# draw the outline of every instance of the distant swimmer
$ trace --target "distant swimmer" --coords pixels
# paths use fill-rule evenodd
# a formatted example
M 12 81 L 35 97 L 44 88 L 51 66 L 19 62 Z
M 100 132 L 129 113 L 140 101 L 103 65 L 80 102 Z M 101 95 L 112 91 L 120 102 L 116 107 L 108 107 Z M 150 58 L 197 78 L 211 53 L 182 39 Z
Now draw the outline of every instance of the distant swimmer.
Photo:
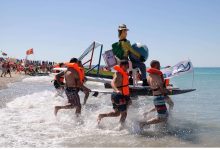
M 60 96 L 63 97 L 64 87 L 64 75 L 62 76 L 57 76 L 56 74 L 54 81 L 54 86 L 57 92 L 55 96 L 56 98 L 56 96 Z M 65 67 L 65 64 L 63 63 L 59 63 L 58 65 L 53 68 L 61 68 Z M 56 73 L 60 73 L 60 71 L 56 70 Z
M 131 103 L 129 88 L 129 79 L 127 71 L 129 67 L 129 64 L 127 60 L 123 60 L 120 62 L 120 66 L 114 66 L 114 68 L 117 72 L 114 75 L 114 77 L 111 83 L 112 87 L 114 91 L 112 95 L 111 96 L 112 103 L 114 111 L 109 113 L 101 114 L 98 115 L 98 120 L 97 118 L 98 124 L 100 123 L 102 118 L 107 117 L 117 117 L 121 115 L 120 122 L 123 128 L 123 126 L 127 116 L 127 111 L 128 107 Z
M 166 122 L 168 118 L 168 113 L 167 108 L 165 102 L 166 89 L 164 86 L 164 80 L 162 74 L 162 73 L 160 70 L 160 62 L 156 60 L 152 60 L 150 64 L 151 68 L 149 69 L 148 70 L 149 75 L 147 79 L 151 89 L 152 89 L 154 98 L 153 100 L 155 108 L 150 111 L 157 111 L 157 117 L 146 121 L 147 122 L 140 122 L 140 127 L 142 128 L 146 125 L 155 124 L 163 122 Z
M 55 106 L 54 114 L 57 115 L 58 111 L 61 109 L 71 109 L 76 108 L 76 109 L 75 113 L 77 117 L 78 116 L 81 114 L 81 107 L 80 98 L 78 93 L 81 87 L 82 89 L 83 87 L 83 81 L 84 77 L 81 71 L 80 72 L 80 68 L 78 65 L 78 59 L 74 58 L 72 58 L 69 63 L 66 64 L 67 68 L 67 71 L 57 74 L 57 78 L 59 78 L 64 75 L 66 81 L 66 85 L 65 92 L 67 96 L 68 100 L 68 105 L 64 106 Z

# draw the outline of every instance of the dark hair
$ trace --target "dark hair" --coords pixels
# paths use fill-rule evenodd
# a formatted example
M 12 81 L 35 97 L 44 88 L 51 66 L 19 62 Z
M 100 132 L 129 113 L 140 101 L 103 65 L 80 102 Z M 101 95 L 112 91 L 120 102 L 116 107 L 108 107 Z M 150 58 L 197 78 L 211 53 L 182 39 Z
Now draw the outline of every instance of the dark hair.
M 128 60 L 121 60 L 120 62 L 120 66 L 129 65 L 129 64 Z
M 78 61 L 78 59 L 76 58 L 72 58 L 70 61 L 70 63 L 77 63 Z
M 156 60 L 152 60 L 150 64 L 150 65 L 152 68 L 156 66 L 156 65 L 160 65 L 160 62 Z
M 60 67 L 65 64 L 63 63 L 59 63 L 59 67 Z

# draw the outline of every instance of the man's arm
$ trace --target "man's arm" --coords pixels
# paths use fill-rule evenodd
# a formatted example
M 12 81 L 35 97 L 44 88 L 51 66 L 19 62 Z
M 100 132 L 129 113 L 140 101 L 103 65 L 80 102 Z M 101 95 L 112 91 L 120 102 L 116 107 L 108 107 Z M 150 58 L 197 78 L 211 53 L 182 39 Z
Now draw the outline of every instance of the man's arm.
M 141 56 L 139 53 L 134 50 L 129 42 L 123 42 L 121 43 L 123 48 L 125 51 L 124 56 L 125 54 L 127 58 L 128 54 L 128 52 L 132 53 L 133 54 L 137 57 L 140 58 Z
M 80 80 L 80 76 L 78 72 L 74 70 L 74 72 L 77 72 L 75 73 L 74 74 L 75 82 L 77 87 L 81 88 L 83 85 L 83 84 Z
M 166 95 L 166 88 L 164 86 L 165 82 L 164 84 L 164 79 L 162 77 L 161 81 L 158 86 L 160 91 L 162 94 L 162 95 Z
M 120 92 L 115 84 L 116 82 L 120 80 L 120 75 L 116 72 L 113 77 L 113 79 L 111 83 L 111 85 L 115 92 L 118 93 Z

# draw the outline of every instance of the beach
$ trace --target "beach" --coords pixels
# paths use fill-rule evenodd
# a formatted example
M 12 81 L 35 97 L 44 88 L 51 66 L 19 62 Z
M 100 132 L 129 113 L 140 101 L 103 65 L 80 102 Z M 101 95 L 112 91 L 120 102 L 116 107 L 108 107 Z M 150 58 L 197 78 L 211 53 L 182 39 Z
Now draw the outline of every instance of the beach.
M 20 81 L 25 78 L 25 75 L 23 74 L 17 74 L 13 72 L 11 73 L 12 77 L 11 78 L 8 74 L 6 77 L 0 77 L 0 90 L 4 89 L 8 87 L 8 84 Z M 1 70 L 0 72 L 1 74 Z

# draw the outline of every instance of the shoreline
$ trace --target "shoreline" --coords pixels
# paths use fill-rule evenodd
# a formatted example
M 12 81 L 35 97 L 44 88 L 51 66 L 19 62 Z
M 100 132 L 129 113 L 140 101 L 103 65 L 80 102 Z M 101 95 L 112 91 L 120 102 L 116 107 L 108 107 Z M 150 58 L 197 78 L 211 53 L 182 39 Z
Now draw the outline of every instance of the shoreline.
M 6 77 L 0 77 L 0 90 L 7 89 L 8 88 L 8 84 L 11 83 L 13 83 L 18 82 L 23 80 L 21 79 L 23 79 L 27 76 L 23 74 L 15 74 L 13 71 L 11 74 L 12 78 L 11 76 L 10 78 L 8 74 Z

